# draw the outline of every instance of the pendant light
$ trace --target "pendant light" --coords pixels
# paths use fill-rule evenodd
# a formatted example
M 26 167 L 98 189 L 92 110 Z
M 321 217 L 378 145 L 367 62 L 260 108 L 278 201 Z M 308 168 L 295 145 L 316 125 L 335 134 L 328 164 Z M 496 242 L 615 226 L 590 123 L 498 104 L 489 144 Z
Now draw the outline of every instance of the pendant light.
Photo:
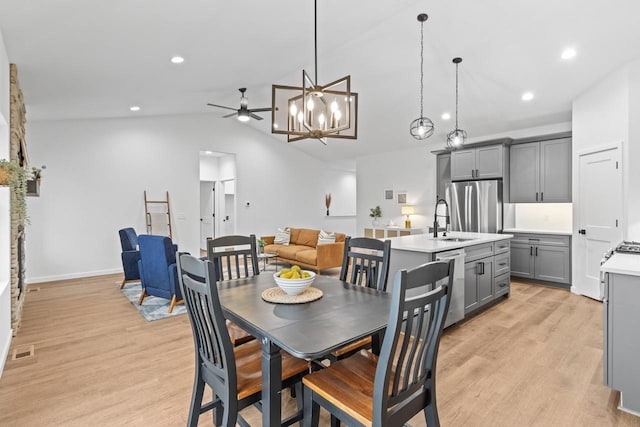
M 317 0 L 314 0 L 314 56 L 315 74 L 313 80 L 305 70 L 302 71 L 302 86 L 272 85 L 272 134 L 286 134 L 288 142 L 293 142 L 309 138 L 317 140 L 326 145 L 328 138 L 351 139 L 357 139 L 357 122 L 358 94 L 351 91 L 351 85 L 350 74 L 325 85 L 318 84 L 317 13 Z
M 434 125 L 431 119 L 424 117 L 423 110 L 423 95 L 424 87 L 423 83 L 424 77 L 423 67 L 424 63 L 424 30 L 423 32 L 424 23 L 428 18 L 428 14 L 422 13 L 417 16 L 417 20 L 420 22 L 421 28 L 421 39 L 420 56 L 421 60 L 420 65 L 420 117 L 414 120 L 410 125 L 410 132 L 413 137 L 418 140 L 423 140 L 429 138 L 434 132 Z
M 462 61 L 462 58 L 458 57 L 453 59 L 453 63 L 456 65 L 456 99 L 455 122 L 455 129 L 447 134 L 447 148 L 454 149 L 463 145 L 467 137 L 467 133 L 465 130 L 459 129 L 458 124 L 458 69 L 459 65 Z

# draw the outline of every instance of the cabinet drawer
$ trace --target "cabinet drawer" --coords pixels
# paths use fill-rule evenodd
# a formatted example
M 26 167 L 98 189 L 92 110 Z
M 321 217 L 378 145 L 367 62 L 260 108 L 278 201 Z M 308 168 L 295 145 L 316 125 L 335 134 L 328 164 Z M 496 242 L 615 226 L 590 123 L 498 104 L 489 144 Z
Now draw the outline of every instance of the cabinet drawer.
M 493 243 L 489 243 L 487 244 L 478 245 L 467 247 L 465 247 L 465 251 L 466 257 L 465 262 L 469 262 L 477 260 L 483 258 L 488 257 L 493 255 Z
M 510 293 L 510 276 L 508 273 L 499 276 L 495 278 L 495 283 L 494 298 Z
M 510 241 L 508 240 L 503 240 L 494 243 L 494 252 L 496 255 L 501 253 L 508 252 L 509 252 L 510 248 Z
M 564 246 L 568 247 L 570 244 L 570 236 L 551 235 L 539 234 L 514 234 L 514 238 L 512 240 L 513 243 L 520 243 L 534 245 Z
M 505 254 L 495 255 L 495 270 L 494 274 L 496 277 L 501 275 L 510 273 L 510 253 L 503 253 Z

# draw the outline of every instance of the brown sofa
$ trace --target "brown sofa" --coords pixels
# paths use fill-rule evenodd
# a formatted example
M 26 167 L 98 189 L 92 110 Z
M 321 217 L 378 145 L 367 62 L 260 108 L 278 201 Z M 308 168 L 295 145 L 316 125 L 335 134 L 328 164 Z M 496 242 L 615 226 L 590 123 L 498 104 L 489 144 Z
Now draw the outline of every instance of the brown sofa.
M 315 271 L 319 273 L 322 270 L 341 266 L 344 253 L 344 243 L 346 235 L 342 233 L 335 233 L 336 237 L 336 242 L 317 245 L 318 237 L 320 230 L 300 228 L 290 228 L 290 241 L 289 245 L 274 244 L 275 236 L 263 236 L 261 237 L 265 242 L 264 252 L 278 253 L 278 259 L 286 263 L 295 264 L 307 269 Z

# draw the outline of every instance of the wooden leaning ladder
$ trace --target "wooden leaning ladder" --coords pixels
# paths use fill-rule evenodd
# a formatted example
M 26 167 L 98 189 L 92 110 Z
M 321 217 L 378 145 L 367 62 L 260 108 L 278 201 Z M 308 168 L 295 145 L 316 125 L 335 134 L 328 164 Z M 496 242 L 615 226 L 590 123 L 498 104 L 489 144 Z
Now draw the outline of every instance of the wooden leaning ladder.
M 172 229 L 170 207 L 170 202 L 169 193 L 170 192 L 166 191 L 166 200 L 148 200 L 147 195 L 146 189 L 144 192 L 145 214 L 147 234 L 153 234 L 153 229 L 151 213 L 162 213 L 166 214 L 167 218 L 167 224 L 170 238 L 173 239 L 172 234 Z M 165 205 L 167 211 L 163 212 L 152 212 L 148 209 L 150 204 Z

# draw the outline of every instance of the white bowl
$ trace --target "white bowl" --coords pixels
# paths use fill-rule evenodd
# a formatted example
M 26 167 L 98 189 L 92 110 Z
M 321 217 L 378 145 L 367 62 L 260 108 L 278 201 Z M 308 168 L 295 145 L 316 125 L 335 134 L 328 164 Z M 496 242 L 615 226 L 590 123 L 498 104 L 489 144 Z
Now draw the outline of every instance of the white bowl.
M 277 277 L 281 272 L 274 273 L 274 279 L 276 283 L 283 291 L 289 295 L 297 295 L 301 293 L 312 284 L 315 279 L 316 273 L 312 271 L 302 270 L 308 272 L 311 276 L 307 278 L 293 279 L 288 279 Z

